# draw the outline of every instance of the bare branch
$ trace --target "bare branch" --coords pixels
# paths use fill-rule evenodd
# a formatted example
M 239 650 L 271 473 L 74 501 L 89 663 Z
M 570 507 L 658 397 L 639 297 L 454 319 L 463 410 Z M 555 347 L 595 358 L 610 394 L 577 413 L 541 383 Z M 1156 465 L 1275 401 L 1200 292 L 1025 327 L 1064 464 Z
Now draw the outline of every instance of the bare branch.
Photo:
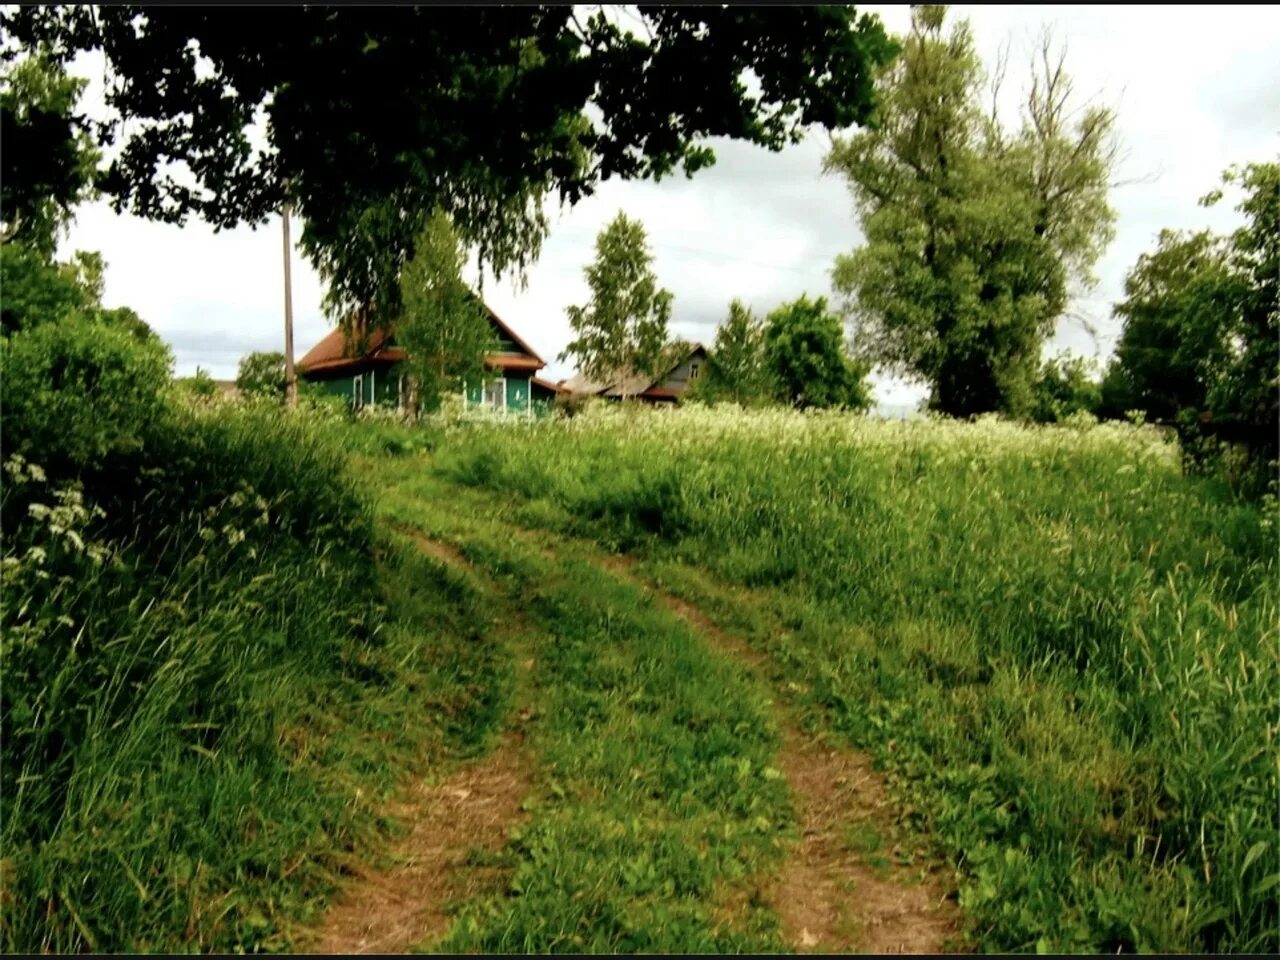
M 990 119 L 993 126 L 998 126 L 998 99 L 1007 74 L 1011 44 L 1011 38 L 1007 36 L 998 51 L 995 67 L 992 73 L 991 86 L 991 108 Z

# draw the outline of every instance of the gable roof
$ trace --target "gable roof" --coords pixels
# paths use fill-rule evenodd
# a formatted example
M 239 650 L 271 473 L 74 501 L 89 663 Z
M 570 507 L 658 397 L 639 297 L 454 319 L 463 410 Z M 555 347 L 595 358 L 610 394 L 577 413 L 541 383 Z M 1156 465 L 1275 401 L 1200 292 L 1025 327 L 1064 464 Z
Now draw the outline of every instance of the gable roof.
M 616 371 L 603 381 L 593 381 L 580 373 L 563 382 L 564 388 L 572 393 L 584 395 L 597 395 L 611 397 L 632 396 L 647 396 L 659 399 L 673 399 L 679 392 L 661 386 L 676 369 L 699 353 L 706 355 L 706 348 L 699 342 L 686 342 L 684 350 L 675 355 L 675 360 L 668 365 L 655 378 L 642 374 L 624 375 Z
M 357 353 L 354 349 L 355 339 L 340 325 L 329 332 L 296 363 L 301 373 L 334 372 L 370 361 L 396 362 L 405 359 L 407 355 L 404 349 L 396 345 L 393 332 L 385 326 L 376 327 L 367 334 L 364 351 Z M 519 348 L 518 352 L 502 351 L 486 355 L 485 364 L 490 368 L 535 371 L 545 366 L 545 362 L 521 337 L 486 304 L 482 302 L 492 324 L 501 336 Z
M 345 367 L 367 360 L 383 360 L 392 361 L 404 359 L 405 354 L 403 349 L 395 346 L 388 330 L 382 327 L 376 328 L 367 335 L 365 350 L 359 354 L 353 351 L 356 338 L 339 326 L 332 330 L 295 363 L 297 367 L 308 372 L 317 372 Z

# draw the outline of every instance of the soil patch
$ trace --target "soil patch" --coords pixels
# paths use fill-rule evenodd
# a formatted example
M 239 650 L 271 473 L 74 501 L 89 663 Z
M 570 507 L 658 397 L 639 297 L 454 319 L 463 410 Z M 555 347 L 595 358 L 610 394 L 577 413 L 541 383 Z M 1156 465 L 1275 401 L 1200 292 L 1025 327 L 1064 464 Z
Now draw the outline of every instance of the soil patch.
M 392 525 L 412 540 L 423 552 L 446 564 L 469 570 L 472 566 L 470 562 L 456 546 L 442 541 L 430 538 L 412 526 L 397 523 Z
M 510 827 L 524 819 L 520 806 L 530 786 L 530 773 L 524 760 L 523 731 L 509 731 L 490 754 L 438 784 L 416 782 L 385 812 L 411 827 L 408 834 L 395 843 L 389 855 L 395 865 L 385 870 L 359 869 L 357 879 L 329 909 L 312 951 L 337 954 L 402 953 L 415 945 L 445 934 L 450 921 L 446 905 L 479 892 L 494 879 L 492 870 L 467 864 L 479 852 L 494 852 L 504 846 Z
M 446 933 L 451 919 L 447 911 L 450 904 L 476 895 L 501 881 L 499 869 L 484 865 L 489 855 L 504 847 L 511 828 L 528 818 L 520 808 L 531 787 L 533 775 L 522 724 L 532 718 L 533 710 L 518 708 L 509 727 L 489 755 L 467 764 L 437 784 L 422 778 L 408 785 L 384 813 L 408 827 L 408 833 L 393 844 L 388 857 L 393 865 L 385 869 L 353 867 L 354 879 L 328 910 L 308 951 L 332 954 L 400 954 Z M 409 527 L 400 527 L 425 552 L 450 565 L 469 569 L 471 565 L 455 546 L 432 539 Z M 530 659 L 517 659 L 523 678 L 533 666 Z

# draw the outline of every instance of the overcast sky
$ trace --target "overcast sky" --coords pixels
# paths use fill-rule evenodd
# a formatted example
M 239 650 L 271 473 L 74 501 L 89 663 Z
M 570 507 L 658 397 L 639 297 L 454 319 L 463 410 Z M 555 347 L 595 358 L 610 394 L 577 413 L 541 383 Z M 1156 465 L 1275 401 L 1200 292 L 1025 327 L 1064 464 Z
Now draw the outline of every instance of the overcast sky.
M 1050 348 L 1107 356 L 1119 331 L 1109 308 L 1121 295 L 1124 274 L 1163 227 L 1228 230 L 1239 222 L 1227 203 L 1209 210 L 1196 205 L 1229 164 L 1280 157 L 1280 6 L 954 6 L 948 18 L 970 18 L 983 63 L 992 64 L 1002 43 L 1012 45 L 1006 93 L 1012 111 L 1026 88 L 1028 59 L 1045 24 L 1067 48 L 1067 65 L 1078 93 L 1114 107 L 1125 157 L 1117 178 L 1136 182 L 1113 190 L 1117 236 L 1096 268 L 1099 285 L 1072 307 L 1097 328 L 1097 341 L 1077 322 L 1063 320 Z M 644 221 L 660 283 L 674 293 L 673 333 L 710 343 L 731 299 L 739 297 L 761 313 L 803 293 L 830 295 L 830 272 L 835 256 L 860 244 L 860 234 L 844 181 L 820 172 L 829 136 L 819 129 L 806 142 L 778 153 L 734 142 L 717 144 L 718 163 L 690 179 L 678 176 L 659 183 L 610 181 L 576 207 L 552 214 L 552 232 L 522 291 L 508 281 L 486 281 L 485 298 L 549 363 L 543 374 L 557 380 L 573 369 L 555 358 L 571 337 L 564 308 L 587 299 L 583 268 L 593 258 L 595 234 L 621 210 Z M 115 215 L 104 202 L 82 207 L 62 250 L 100 250 L 107 261 L 104 302 L 132 307 L 173 347 L 179 376 L 203 368 L 219 379 L 234 377 L 238 359 L 250 351 L 282 349 L 282 243 L 279 219 L 256 231 L 245 228 L 218 233 L 196 220 L 181 228 Z M 296 252 L 293 261 L 295 344 L 299 358 L 332 326 L 321 310 L 322 286 L 309 264 Z M 880 378 L 876 396 L 883 404 L 909 403 L 924 395 L 921 387 Z M 890 32 L 904 32 L 910 23 L 908 6 L 859 6 L 880 15 Z M 100 71 L 85 100 L 86 109 L 100 101 Z

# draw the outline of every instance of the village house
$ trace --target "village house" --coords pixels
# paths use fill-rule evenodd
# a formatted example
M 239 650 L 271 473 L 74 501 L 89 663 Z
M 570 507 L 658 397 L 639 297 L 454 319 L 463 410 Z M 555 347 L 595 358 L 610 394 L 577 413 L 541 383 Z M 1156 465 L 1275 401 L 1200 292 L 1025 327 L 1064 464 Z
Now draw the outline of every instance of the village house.
M 363 337 L 336 327 L 298 361 L 298 376 L 320 385 L 327 392 L 346 397 L 355 409 L 367 406 L 382 406 L 403 409 L 410 401 L 404 363 L 407 353 L 395 343 L 394 333 L 384 328 L 376 328 Z M 485 368 L 493 374 L 483 382 L 468 383 L 464 392 L 464 405 L 469 408 L 485 407 L 497 411 L 539 414 L 550 408 L 558 394 L 565 390 L 559 385 L 535 375 L 546 365 L 535 351 L 485 304 L 490 323 L 499 341 L 499 349 L 485 356 Z
M 611 399 L 629 398 L 655 404 L 675 404 L 700 376 L 705 376 L 707 351 L 700 343 L 686 343 L 669 358 L 669 365 L 656 377 L 615 374 L 605 381 L 593 381 L 580 374 L 561 382 L 561 387 L 575 397 L 599 396 Z

